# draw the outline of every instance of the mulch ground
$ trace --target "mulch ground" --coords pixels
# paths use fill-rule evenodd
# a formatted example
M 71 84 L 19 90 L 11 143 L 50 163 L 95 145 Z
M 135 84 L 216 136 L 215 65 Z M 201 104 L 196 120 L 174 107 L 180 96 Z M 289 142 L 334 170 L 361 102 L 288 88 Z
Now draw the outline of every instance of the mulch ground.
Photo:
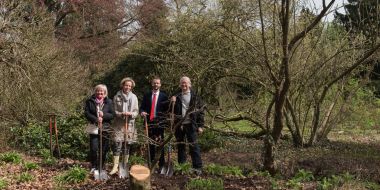
M 374 142 L 370 141 L 363 142 L 331 141 L 330 142 L 314 147 L 306 149 L 297 149 L 292 147 L 290 143 L 285 143 L 278 147 L 277 152 L 277 161 L 284 184 L 300 169 L 304 169 L 312 172 L 314 176 L 319 177 L 335 174 L 341 174 L 347 172 L 361 179 L 371 180 L 380 184 L 380 146 L 378 141 Z M 176 174 L 170 178 L 159 174 L 153 174 L 151 179 L 152 189 L 184 189 L 186 184 L 190 179 L 197 178 L 219 178 L 223 179 L 224 188 L 232 190 L 244 189 L 248 190 L 259 189 L 270 189 L 272 185 L 268 177 L 261 176 L 259 170 L 262 166 L 261 152 L 262 148 L 262 142 L 255 140 L 248 140 L 237 143 L 232 143 L 223 148 L 203 153 L 202 157 L 205 165 L 213 163 L 222 165 L 237 166 L 243 169 L 243 174 L 250 177 L 224 177 L 208 175 L 205 171 L 201 176 Z M 21 164 L 0 163 L 0 178 L 6 181 L 8 185 L 7 189 L 86 189 L 92 190 L 101 189 L 128 189 L 130 182 L 126 179 L 120 179 L 114 177 L 105 182 L 97 182 L 88 177 L 88 180 L 79 184 L 63 185 L 58 185 L 54 178 L 61 174 L 73 165 L 81 165 L 88 169 L 88 163 L 67 159 L 61 159 L 58 164 L 51 166 L 43 166 L 41 158 L 34 156 L 26 155 L 21 152 L 24 160 L 40 164 L 39 168 L 28 172 L 33 175 L 34 180 L 27 182 L 20 182 L 18 177 L 21 173 L 25 172 Z M 316 189 L 316 183 L 305 183 L 302 189 Z M 2 152 L 10 151 L 10 149 L 2 146 L 0 150 Z M 109 170 L 112 165 L 108 165 Z

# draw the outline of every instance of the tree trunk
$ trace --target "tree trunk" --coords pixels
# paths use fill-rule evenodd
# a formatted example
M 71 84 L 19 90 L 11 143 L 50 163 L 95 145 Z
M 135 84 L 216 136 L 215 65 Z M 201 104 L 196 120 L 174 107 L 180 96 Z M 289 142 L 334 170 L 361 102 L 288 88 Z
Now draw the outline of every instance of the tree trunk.
M 271 175 L 275 175 L 276 171 L 276 168 L 274 160 L 274 145 L 273 140 L 271 136 L 272 135 L 267 135 L 265 139 L 264 140 L 264 167 Z
M 141 165 L 133 165 L 130 170 L 130 189 L 133 190 L 147 190 L 151 189 L 150 175 L 150 171 L 149 168 L 146 167 Z

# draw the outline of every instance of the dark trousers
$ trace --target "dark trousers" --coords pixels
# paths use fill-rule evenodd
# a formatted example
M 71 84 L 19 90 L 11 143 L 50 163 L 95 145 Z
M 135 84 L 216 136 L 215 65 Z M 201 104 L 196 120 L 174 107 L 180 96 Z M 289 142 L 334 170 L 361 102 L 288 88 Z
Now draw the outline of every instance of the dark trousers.
M 90 134 L 90 145 L 89 160 L 91 164 L 91 167 L 94 168 L 99 169 L 99 164 L 100 156 L 99 151 L 100 153 L 100 135 L 96 135 Z M 109 135 L 107 132 L 103 132 L 102 135 L 102 165 L 103 169 L 104 169 L 106 157 L 109 147 Z
M 149 138 L 160 143 L 164 140 L 164 127 L 157 122 L 155 121 L 148 123 L 148 134 Z M 156 156 L 157 146 L 153 144 L 149 144 L 150 153 L 151 163 L 155 158 Z M 165 162 L 164 155 L 164 149 L 162 149 L 158 164 L 160 168 L 161 167 L 163 166 Z
M 176 130 L 175 134 L 177 142 L 178 156 L 178 163 L 182 164 L 186 162 L 186 151 L 185 136 L 188 144 L 189 142 L 189 152 L 191 156 L 193 169 L 194 168 L 202 168 L 202 162 L 201 157 L 200 148 L 197 142 L 197 133 L 196 129 L 191 125 L 193 124 L 185 124 Z

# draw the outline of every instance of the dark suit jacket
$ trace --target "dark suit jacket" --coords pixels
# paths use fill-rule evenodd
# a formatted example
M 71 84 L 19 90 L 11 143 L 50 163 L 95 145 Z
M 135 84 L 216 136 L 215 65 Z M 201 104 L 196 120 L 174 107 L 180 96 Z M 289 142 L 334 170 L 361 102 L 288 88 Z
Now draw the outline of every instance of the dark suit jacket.
M 202 101 L 200 97 L 196 95 L 193 91 L 190 91 L 191 95 L 190 104 L 189 103 L 189 108 L 187 111 L 191 120 L 192 125 L 195 129 L 204 127 L 204 112 L 205 106 Z M 176 116 L 175 123 L 181 122 L 183 120 L 182 115 L 182 93 L 178 93 L 176 96 L 176 101 L 174 107 L 174 112 Z
M 160 91 L 158 98 L 157 96 L 156 112 L 156 116 L 155 120 L 164 120 L 166 116 L 167 110 L 168 112 L 168 106 L 169 102 L 168 97 L 163 91 Z M 141 106 L 140 107 L 140 113 L 143 112 L 150 114 L 152 102 L 152 91 L 148 92 L 149 93 L 144 94 Z M 149 116 L 146 117 L 149 118 Z

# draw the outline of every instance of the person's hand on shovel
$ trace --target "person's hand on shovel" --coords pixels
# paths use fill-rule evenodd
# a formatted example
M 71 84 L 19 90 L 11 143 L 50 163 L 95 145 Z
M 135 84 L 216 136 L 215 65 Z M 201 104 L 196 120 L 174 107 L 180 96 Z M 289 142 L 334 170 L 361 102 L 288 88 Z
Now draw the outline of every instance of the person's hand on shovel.
M 127 117 L 130 116 L 132 116 L 132 112 L 123 112 L 123 115 Z
M 99 124 L 102 123 L 103 119 L 103 113 L 104 112 L 100 111 L 98 113 L 98 122 Z
M 103 119 L 102 115 L 101 117 L 99 113 L 98 122 L 99 124 L 102 123 Z
M 141 112 L 141 114 L 139 114 L 143 117 L 145 117 L 149 114 L 146 112 Z

